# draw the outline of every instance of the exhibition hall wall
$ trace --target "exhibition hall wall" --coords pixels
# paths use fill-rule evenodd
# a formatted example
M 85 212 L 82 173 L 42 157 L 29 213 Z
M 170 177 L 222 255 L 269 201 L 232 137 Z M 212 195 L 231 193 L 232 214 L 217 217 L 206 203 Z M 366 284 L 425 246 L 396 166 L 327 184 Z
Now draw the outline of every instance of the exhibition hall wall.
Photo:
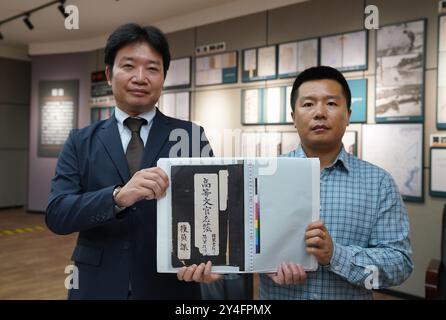
M 424 68 L 421 67 L 423 111 L 418 117 L 408 117 L 411 124 L 422 130 L 421 168 L 419 174 L 422 183 L 420 195 L 405 197 L 409 215 L 412 233 L 413 257 L 415 269 L 410 278 L 402 285 L 391 289 L 423 298 L 425 270 L 431 258 L 440 258 L 441 213 L 446 199 L 429 196 L 430 159 L 429 154 L 429 136 L 439 131 L 436 127 L 436 115 L 438 55 L 438 0 L 378 0 L 370 1 L 348 0 L 313 0 L 306 2 L 175 32 L 167 34 L 173 58 L 191 57 L 191 84 L 185 88 L 165 90 L 171 93 L 190 92 L 190 119 L 204 127 L 216 155 L 221 156 L 240 155 L 240 146 L 230 146 L 235 141 L 222 139 L 225 130 L 235 130 L 239 132 L 257 131 L 266 132 L 295 132 L 294 126 L 283 121 L 281 125 L 256 124 L 242 125 L 246 90 L 281 87 L 285 88 L 293 84 L 294 77 L 289 78 L 253 81 L 244 81 L 243 67 L 244 49 L 259 48 L 293 41 L 316 38 L 319 44 L 325 36 L 362 30 L 364 19 L 364 4 L 375 4 L 379 9 L 379 25 L 384 26 L 426 19 L 423 56 Z M 31 56 L 31 88 L 29 129 L 28 186 L 26 206 L 29 211 L 44 211 L 57 158 L 39 156 L 39 82 L 51 80 L 78 80 L 79 99 L 76 114 L 76 127 L 82 128 L 91 122 L 91 73 L 104 70 L 103 49 L 81 53 Z M 237 51 L 237 82 L 214 85 L 196 85 L 195 48 L 202 45 L 225 42 L 227 52 Z M 352 123 L 347 130 L 356 132 L 356 153 L 360 158 L 367 153 L 363 144 L 366 131 L 373 136 L 375 120 L 376 60 L 376 31 L 368 31 L 366 41 L 366 67 L 343 72 L 348 80 L 367 79 L 366 117 L 362 123 Z M 8 102 L 0 97 L 0 113 Z M 394 118 L 381 125 L 408 120 Z M 0 139 L 0 154 L 4 148 L 4 142 Z M 18 104 L 27 105 L 26 98 Z M 404 156 L 395 151 L 396 158 Z M 406 152 L 403 145 L 399 152 Z M 383 157 L 391 155 L 382 153 Z

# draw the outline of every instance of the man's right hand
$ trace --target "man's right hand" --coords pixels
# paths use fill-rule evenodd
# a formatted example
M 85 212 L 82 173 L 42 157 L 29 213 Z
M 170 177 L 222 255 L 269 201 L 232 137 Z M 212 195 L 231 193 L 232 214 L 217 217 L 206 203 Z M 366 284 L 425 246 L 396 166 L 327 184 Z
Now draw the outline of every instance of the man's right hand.
M 306 280 L 306 273 L 302 265 L 294 263 L 288 263 L 284 262 L 278 266 L 276 273 L 269 273 L 267 274 L 276 284 L 281 285 L 288 285 L 303 284 Z
M 115 198 L 115 204 L 119 207 L 129 207 L 141 200 L 147 200 L 158 199 L 164 196 L 169 184 L 168 176 L 163 170 L 157 167 L 152 168 L 143 169 L 135 173 L 126 185 L 124 185 Z

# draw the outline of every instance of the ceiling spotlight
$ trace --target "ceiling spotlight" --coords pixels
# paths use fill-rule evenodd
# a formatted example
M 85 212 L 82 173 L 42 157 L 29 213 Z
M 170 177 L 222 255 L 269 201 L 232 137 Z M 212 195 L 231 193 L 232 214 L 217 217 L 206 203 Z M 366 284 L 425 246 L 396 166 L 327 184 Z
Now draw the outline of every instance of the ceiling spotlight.
M 34 29 L 34 25 L 31 22 L 29 18 L 29 15 L 25 15 L 27 16 L 23 19 L 23 21 L 30 30 Z
M 65 5 L 64 7 L 65 1 L 60 1 L 60 5 L 59 3 L 58 8 L 60 12 L 64 17 L 65 18 L 67 18 L 69 16 L 65 11 Z

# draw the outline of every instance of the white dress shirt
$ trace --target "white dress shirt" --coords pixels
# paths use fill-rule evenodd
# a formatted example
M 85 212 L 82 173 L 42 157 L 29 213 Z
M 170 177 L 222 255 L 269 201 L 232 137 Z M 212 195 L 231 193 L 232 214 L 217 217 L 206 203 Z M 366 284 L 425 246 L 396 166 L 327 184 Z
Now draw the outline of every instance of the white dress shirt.
M 132 117 L 122 110 L 117 106 L 116 106 L 114 111 L 115 117 L 117 121 L 118 129 L 120 136 L 124 152 L 125 153 L 131 138 L 131 130 L 123 123 L 127 118 Z M 156 110 L 155 106 L 152 110 L 139 114 L 136 118 L 141 118 L 147 120 L 147 124 L 142 126 L 140 132 L 140 136 L 145 146 L 147 141 L 150 130 L 153 122 L 153 118 L 154 118 L 156 114 Z

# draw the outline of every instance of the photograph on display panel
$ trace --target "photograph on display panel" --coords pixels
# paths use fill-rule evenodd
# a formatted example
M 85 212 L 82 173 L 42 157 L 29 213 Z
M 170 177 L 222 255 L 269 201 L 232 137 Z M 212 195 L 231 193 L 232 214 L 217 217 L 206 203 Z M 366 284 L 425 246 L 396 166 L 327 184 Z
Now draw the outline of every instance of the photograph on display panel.
M 268 46 L 256 48 L 246 49 L 242 51 L 242 82 L 246 82 L 264 80 L 275 79 L 277 76 L 277 49 L 276 45 L 271 45 L 273 46 Z
M 431 196 L 438 197 L 446 197 L 446 179 L 443 177 L 446 177 L 446 147 L 434 147 L 430 149 L 430 187 L 429 191 Z
M 377 31 L 376 64 L 376 91 L 375 116 L 376 122 L 418 122 L 423 121 L 424 89 L 425 36 L 425 19 L 415 21 L 396 24 L 382 27 Z
M 287 91 L 287 87 L 273 87 L 269 88 L 264 88 L 242 89 L 242 100 L 241 117 L 242 125 L 249 125 L 272 124 L 279 125 L 288 123 L 290 117 L 291 109 L 286 107 Z
M 196 57 L 195 62 L 195 82 L 196 86 L 200 86 L 224 84 L 235 83 L 237 82 L 237 50 L 232 52 L 229 52 L 204 56 Z
M 259 157 L 261 152 L 260 149 L 260 144 L 261 136 L 263 132 L 253 131 L 243 131 L 241 135 L 241 145 L 240 156 L 245 157 Z
M 311 39 L 307 40 L 304 40 L 292 42 L 284 43 L 278 45 L 278 77 L 281 78 L 295 77 L 299 73 L 308 68 L 318 65 L 318 39 Z
M 424 202 L 423 191 L 423 124 L 379 124 L 363 125 L 362 130 L 362 159 L 372 163 L 388 171 L 393 177 L 404 200 L 409 201 L 420 202 Z
M 437 121 L 437 129 L 446 129 L 446 15 L 442 15 L 439 18 L 438 42 L 439 40 L 438 49 L 438 68 L 437 91 L 437 113 L 436 117 Z
M 346 130 L 343 137 L 342 142 L 346 151 L 351 154 L 357 157 L 358 157 L 357 135 L 357 131 L 354 131 Z
M 281 154 L 284 155 L 290 152 L 295 150 L 298 146 L 300 142 L 300 138 L 298 134 L 297 130 L 295 131 L 288 131 L 282 132 L 281 141 Z
M 162 94 L 159 105 L 160 111 L 166 115 L 170 117 L 177 118 L 182 120 L 189 121 L 190 119 L 190 91 L 182 91 L 180 92 L 167 92 Z
M 253 89 L 246 89 L 242 90 L 242 124 L 258 124 L 261 122 L 262 100 L 262 93 L 263 89 L 259 88 Z
M 351 110 L 350 123 L 366 123 L 367 119 L 367 79 L 355 79 L 353 80 L 347 80 L 347 82 L 351 91 Z
M 260 156 L 263 157 L 276 157 L 280 155 L 281 153 L 281 133 L 279 132 L 265 132 L 261 134 L 260 147 Z
M 367 70 L 367 36 L 368 34 L 366 30 L 357 31 L 321 37 L 320 42 L 320 64 L 333 67 L 343 72 L 363 70 Z
M 270 88 L 264 88 L 264 95 L 263 102 L 264 100 L 263 109 L 263 123 L 268 124 L 281 124 L 285 122 L 283 118 L 284 114 L 284 104 L 285 100 L 284 87 L 272 87 Z

